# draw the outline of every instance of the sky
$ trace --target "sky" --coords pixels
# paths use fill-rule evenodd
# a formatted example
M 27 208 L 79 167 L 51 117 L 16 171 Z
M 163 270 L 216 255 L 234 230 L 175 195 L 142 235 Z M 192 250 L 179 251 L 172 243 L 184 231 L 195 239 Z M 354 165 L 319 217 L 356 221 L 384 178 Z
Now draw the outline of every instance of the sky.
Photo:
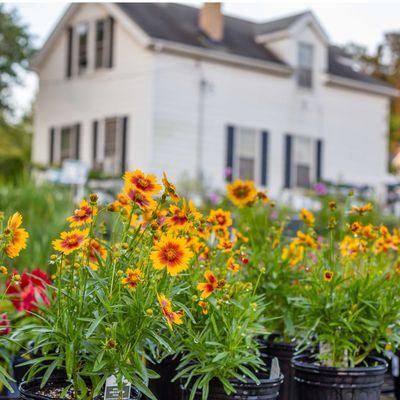
M 400 30 L 400 1 L 392 0 L 383 1 L 375 0 L 365 1 L 355 0 L 351 1 L 345 0 L 328 1 L 320 0 L 303 1 L 299 0 L 248 2 L 242 1 L 224 3 L 223 8 L 224 13 L 257 21 L 263 21 L 307 10 L 312 10 L 320 21 L 333 44 L 344 44 L 353 42 L 364 45 L 372 52 L 384 36 L 384 32 L 396 30 Z M 50 3 L 34 2 L 30 3 L 6 2 L 6 7 L 17 9 L 23 22 L 27 24 L 30 31 L 34 36 L 34 42 L 37 47 L 41 46 L 67 7 L 68 3 L 54 1 Z M 33 100 L 37 90 L 37 76 L 33 73 L 28 73 L 23 76 L 23 86 L 14 89 L 13 94 L 14 102 L 19 115 L 27 109 Z M 193 1 L 189 4 L 198 5 L 202 3 Z

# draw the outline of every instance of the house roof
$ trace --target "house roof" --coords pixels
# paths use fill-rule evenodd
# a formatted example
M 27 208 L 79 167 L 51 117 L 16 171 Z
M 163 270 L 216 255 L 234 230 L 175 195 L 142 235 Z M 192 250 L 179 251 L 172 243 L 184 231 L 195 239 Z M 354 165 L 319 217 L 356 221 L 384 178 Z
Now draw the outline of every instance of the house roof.
M 152 38 L 165 40 L 204 49 L 215 50 L 219 52 L 241 56 L 274 63 L 285 67 L 286 63 L 263 44 L 256 42 L 255 36 L 287 30 L 302 18 L 312 16 L 312 12 L 308 11 L 262 23 L 256 23 L 248 20 L 224 15 L 224 36 L 222 42 L 216 43 L 208 39 L 200 30 L 198 24 L 199 8 L 180 4 L 168 3 L 116 3 L 136 24 Z M 328 57 L 328 69 L 327 73 L 340 77 L 366 84 L 380 86 L 388 86 L 386 83 L 362 72 L 354 70 L 351 66 L 340 62 L 341 53 L 336 46 L 329 46 Z

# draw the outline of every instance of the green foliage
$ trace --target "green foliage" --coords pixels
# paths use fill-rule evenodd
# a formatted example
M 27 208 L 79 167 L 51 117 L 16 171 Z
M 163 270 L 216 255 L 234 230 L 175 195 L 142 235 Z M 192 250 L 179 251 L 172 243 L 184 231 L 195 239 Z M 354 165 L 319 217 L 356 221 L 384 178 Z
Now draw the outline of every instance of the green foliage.
M 46 270 L 49 257 L 53 251 L 51 247 L 51 241 L 55 238 L 66 223 L 65 219 L 71 212 L 72 208 L 72 193 L 70 188 L 48 184 L 37 184 L 30 180 L 21 180 L 16 185 L 8 184 L 4 184 L 0 186 L 0 210 L 10 215 L 16 211 L 20 211 L 24 220 L 23 224 L 30 236 L 27 243 L 27 249 L 21 252 L 19 257 L 9 261 L 9 265 L 15 267 L 18 271 L 26 270 L 33 270 L 36 266 Z

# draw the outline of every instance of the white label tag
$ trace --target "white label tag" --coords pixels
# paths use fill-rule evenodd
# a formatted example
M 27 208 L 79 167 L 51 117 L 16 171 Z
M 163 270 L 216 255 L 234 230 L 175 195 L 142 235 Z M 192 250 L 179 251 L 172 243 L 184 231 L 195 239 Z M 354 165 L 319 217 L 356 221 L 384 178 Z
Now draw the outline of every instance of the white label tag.
M 270 375 L 270 379 L 278 379 L 280 376 L 280 369 L 279 362 L 277 357 L 274 357 L 271 362 Z
M 105 384 L 104 396 L 104 400 L 129 400 L 131 393 L 131 383 L 124 379 L 123 381 L 123 385 L 121 390 L 119 389 L 115 375 L 111 375 L 113 376 L 108 377 Z
M 399 357 L 397 355 L 393 354 L 391 362 L 392 366 L 392 375 L 395 377 L 399 377 Z

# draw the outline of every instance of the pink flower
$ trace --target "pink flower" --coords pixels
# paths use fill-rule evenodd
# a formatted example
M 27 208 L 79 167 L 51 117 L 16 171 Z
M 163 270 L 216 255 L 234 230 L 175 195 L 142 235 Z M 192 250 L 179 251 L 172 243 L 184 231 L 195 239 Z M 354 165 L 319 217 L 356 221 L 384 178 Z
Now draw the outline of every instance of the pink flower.
M 314 185 L 314 189 L 317 195 L 326 195 L 328 193 L 328 189 L 326 185 L 324 183 L 320 182 Z
M 11 332 L 10 322 L 6 313 L 3 313 L 0 317 L 0 336 L 4 336 L 10 334 Z
M 34 311 L 37 307 L 37 302 L 40 298 L 47 305 L 51 304 L 46 294 L 46 285 L 51 282 L 47 274 L 43 271 L 39 269 L 35 269 L 30 273 L 24 272 L 21 276 L 21 280 L 18 282 L 12 282 L 12 279 L 7 282 L 7 288 L 6 292 L 9 296 L 14 306 L 17 311 Z M 13 275 L 18 274 L 15 271 Z
M 233 172 L 231 167 L 226 167 L 224 172 L 225 178 L 230 178 L 232 176 L 232 172 Z

